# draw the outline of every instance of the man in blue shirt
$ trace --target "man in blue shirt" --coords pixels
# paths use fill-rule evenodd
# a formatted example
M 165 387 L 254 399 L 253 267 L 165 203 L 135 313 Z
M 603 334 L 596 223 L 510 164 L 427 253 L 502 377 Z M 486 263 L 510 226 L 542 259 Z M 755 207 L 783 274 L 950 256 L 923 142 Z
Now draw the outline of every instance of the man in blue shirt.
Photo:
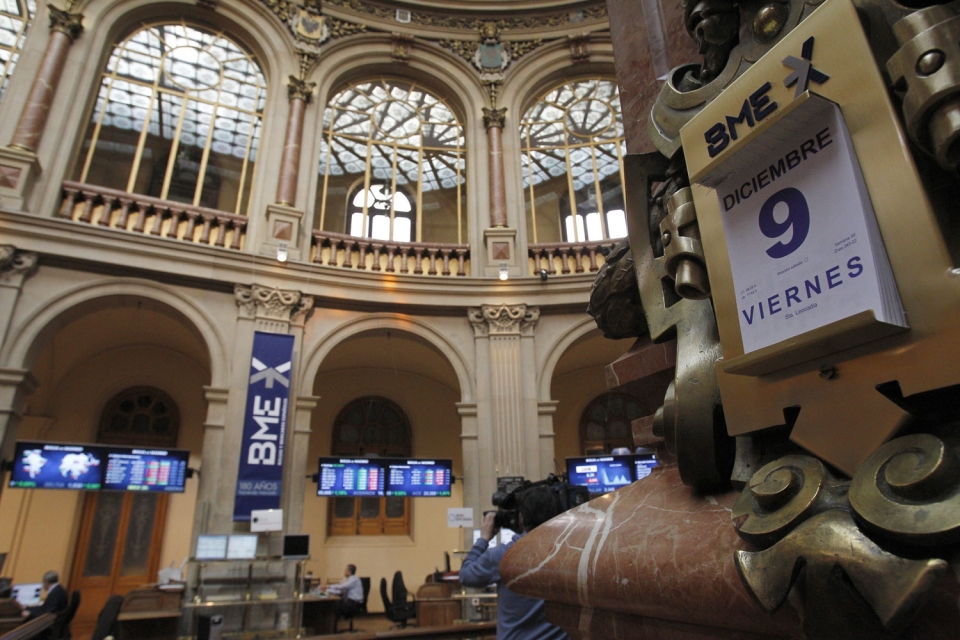
M 352 564 L 347 564 L 344 574 L 344 580 L 337 584 L 329 585 L 325 588 L 326 593 L 340 596 L 341 600 L 337 607 L 337 619 L 352 617 L 362 610 L 364 598 L 363 586 L 360 578 L 356 576 L 356 566 Z
M 558 495 L 547 486 L 538 486 L 525 491 L 519 501 L 519 520 L 524 534 L 515 534 L 511 542 L 489 549 L 489 542 L 499 531 L 494 522 L 496 514 L 492 512 L 486 514 L 481 527 L 481 536 L 476 542 L 464 562 L 460 571 L 460 581 L 464 586 L 484 587 L 494 582 L 498 583 L 497 640 L 568 640 L 568 636 L 562 629 L 546 622 L 543 601 L 522 596 L 510 590 L 500 583 L 499 564 L 507 550 L 518 540 L 531 530 L 562 512 Z

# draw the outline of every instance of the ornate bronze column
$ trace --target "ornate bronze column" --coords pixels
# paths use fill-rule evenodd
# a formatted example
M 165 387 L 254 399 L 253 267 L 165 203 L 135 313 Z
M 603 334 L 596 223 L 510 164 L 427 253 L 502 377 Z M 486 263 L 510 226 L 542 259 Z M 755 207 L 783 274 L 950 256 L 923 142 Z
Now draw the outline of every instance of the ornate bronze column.
M 82 15 L 71 13 L 49 6 L 51 35 L 39 70 L 35 78 L 9 147 L 33 153 L 39 144 L 70 46 L 82 31 Z
M 306 81 L 291 75 L 288 90 L 290 109 L 287 124 L 276 200 L 278 204 L 290 207 L 294 206 L 296 195 L 305 109 L 311 98 L 313 89 L 316 83 Z
M 502 228 L 507 227 L 506 193 L 505 188 L 502 143 L 502 130 L 504 126 L 506 109 L 484 108 L 483 122 L 487 131 L 489 148 L 489 169 L 491 212 L 491 227 Z

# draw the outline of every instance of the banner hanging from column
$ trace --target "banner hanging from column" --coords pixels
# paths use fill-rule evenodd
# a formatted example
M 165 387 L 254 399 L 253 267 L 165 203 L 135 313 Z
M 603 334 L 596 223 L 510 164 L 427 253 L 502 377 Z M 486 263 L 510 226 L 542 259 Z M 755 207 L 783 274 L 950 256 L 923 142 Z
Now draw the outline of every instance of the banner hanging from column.
M 255 332 L 253 345 L 238 476 L 233 520 L 248 521 L 252 510 L 280 508 L 285 440 L 294 339 L 291 335 Z

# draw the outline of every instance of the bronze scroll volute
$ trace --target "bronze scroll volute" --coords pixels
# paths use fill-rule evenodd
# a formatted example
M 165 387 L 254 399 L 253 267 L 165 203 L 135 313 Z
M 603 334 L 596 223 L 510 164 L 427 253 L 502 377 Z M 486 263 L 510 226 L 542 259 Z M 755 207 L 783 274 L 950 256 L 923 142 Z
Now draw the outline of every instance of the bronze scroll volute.
M 895 439 L 882 446 L 864 462 L 852 481 L 849 498 L 852 508 L 862 522 L 876 532 L 902 542 L 924 545 L 952 544 L 960 541 L 960 460 L 955 449 L 950 443 L 930 434 L 916 434 Z
M 733 507 L 732 516 L 736 530 L 743 539 L 758 545 L 769 545 L 780 539 L 810 517 L 836 505 L 845 492 L 846 485 L 831 477 L 823 464 L 818 460 L 809 456 L 791 455 L 779 459 L 764 466 L 753 476 Z

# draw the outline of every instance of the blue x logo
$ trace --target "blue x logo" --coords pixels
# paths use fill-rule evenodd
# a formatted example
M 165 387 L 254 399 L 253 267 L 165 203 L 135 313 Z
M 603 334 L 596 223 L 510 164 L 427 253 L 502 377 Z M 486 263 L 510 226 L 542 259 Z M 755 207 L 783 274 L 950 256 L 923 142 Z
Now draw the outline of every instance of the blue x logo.
M 799 97 L 808 87 L 809 82 L 812 81 L 817 84 L 822 84 L 829 80 L 829 76 L 814 68 L 811 63 L 814 43 L 814 37 L 810 36 L 804 43 L 802 49 L 802 60 L 792 56 L 785 57 L 781 63 L 793 69 L 784 81 L 786 88 L 796 84 L 795 97 Z

